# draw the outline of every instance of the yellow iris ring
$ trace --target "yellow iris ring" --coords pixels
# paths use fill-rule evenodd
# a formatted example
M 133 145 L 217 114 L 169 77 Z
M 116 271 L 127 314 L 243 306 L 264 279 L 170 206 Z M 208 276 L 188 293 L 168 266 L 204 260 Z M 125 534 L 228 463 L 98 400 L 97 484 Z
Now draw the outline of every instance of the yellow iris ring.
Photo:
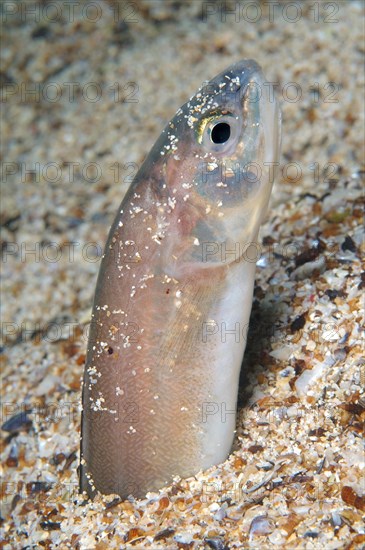
M 213 129 L 214 125 L 210 123 L 217 121 L 217 123 L 224 117 L 228 115 L 228 116 L 232 114 L 227 111 L 223 111 L 225 112 L 217 112 L 211 113 L 211 116 L 208 116 L 200 121 L 197 127 L 196 133 L 197 137 L 197 141 L 200 145 L 202 142 L 204 133 L 208 125 L 211 124 L 210 132 L 210 134 Z

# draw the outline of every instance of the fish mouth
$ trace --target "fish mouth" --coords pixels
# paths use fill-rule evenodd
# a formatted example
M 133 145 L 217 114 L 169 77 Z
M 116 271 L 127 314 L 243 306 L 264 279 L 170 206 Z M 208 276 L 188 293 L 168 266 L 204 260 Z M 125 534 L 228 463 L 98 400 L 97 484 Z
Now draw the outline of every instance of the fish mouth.
M 228 67 L 226 70 L 221 73 L 221 76 L 227 75 L 233 78 L 237 78 L 237 77 L 245 79 L 250 78 L 254 74 L 258 73 L 263 74 L 260 66 L 255 60 L 251 59 L 244 59 L 237 62 Z
M 233 64 L 216 76 L 211 83 L 217 84 L 220 93 L 235 94 L 237 103 L 237 97 L 242 101 L 246 95 L 247 87 L 254 82 L 263 81 L 264 77 L 261 68 L 256 61 L 249 59 L 244 59 Z
M 264 80 L 264 77 L 261 68 L 257 62 L 251 59 L 244 59 L 231 65 L 208 82 L 203 85 L 198 91 L 205 95 L 212 96 L 212 97 L 217 96 L 224 98 L 225 94 L 228 98 L 219 102 L 222 104 L 230 104 L 229 97 L 237 94 L 242 100 L 244 91 L 249 83 L 255 80 Z

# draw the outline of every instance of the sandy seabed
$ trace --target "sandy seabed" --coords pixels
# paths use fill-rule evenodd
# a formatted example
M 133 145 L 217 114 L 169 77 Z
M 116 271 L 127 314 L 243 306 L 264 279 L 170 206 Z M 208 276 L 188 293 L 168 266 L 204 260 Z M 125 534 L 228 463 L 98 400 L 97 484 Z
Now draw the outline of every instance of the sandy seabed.
M 69 2 L 2 2 L 2 59 L 0 77 L 2 101 L 2 355 L 2 474 L 1 549 L 75 548 L 80 550 L 117 548 L 224 549 L 242 548 L 357 549 L 364 548 L 364 455 L 361 447 L 365 406 L 363 349 L 361 331 L 364 279 L 360 264 L 363 256 L 364 70 L 364 5 L 361 1 L 321 2 L 222 2 L 137 0 L 133 2 L 81 1 L 71 9 Z M 78 478 L 81 379 L 84 365 L 87 331 L 100 256 L 111 221 L 131 179 L 168 120 L 201 84 L 240 58 L 256 58 L 278 93 L 283 115 L 282 159 L 268 215 L 261 231 L 261 256 L 258 265 L 250 332 L 240 388 L 236 438 L 232 454 L 223 464 L 140 499 L 121 502 L 113 495 L 87 503 L 77 494 Z

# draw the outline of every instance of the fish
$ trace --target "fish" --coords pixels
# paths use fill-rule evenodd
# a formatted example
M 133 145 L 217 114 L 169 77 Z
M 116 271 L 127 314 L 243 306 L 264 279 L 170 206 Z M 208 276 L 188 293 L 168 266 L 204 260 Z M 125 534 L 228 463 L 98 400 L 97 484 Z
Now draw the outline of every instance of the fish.
M 244 59 L 230 66 L 202 86 L 177 112 L 164 129 L 140 168 L 123 199 L 110 230 L 97 279 L 83 380 L 80 458 L 80 490 L 92 499 L 98 493 L 141 498 L 170 484 L 176 479 L 189 477 L 225 461 L 231 451 L 235 430 L 239 376 L 246 343 L 245 330 L 248 326 L 253 297 L 258 231 L 267 210 L 279 155 L 281 119 L 279 106 L 272 94 L 259 65 L 253 60 Z

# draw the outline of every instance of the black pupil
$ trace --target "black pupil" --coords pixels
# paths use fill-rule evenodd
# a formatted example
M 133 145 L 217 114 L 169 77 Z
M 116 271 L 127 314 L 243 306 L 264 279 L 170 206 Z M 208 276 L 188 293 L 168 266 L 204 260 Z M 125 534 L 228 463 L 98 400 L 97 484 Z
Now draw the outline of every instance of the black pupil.
M 213 127 L 211 134 L 211 138 L 213 142 L 217 144 L 224 143 L 229 139 L 231 131 L 229 124 L 225 123 L 226 122 L 222 122 L 217 124 Z

